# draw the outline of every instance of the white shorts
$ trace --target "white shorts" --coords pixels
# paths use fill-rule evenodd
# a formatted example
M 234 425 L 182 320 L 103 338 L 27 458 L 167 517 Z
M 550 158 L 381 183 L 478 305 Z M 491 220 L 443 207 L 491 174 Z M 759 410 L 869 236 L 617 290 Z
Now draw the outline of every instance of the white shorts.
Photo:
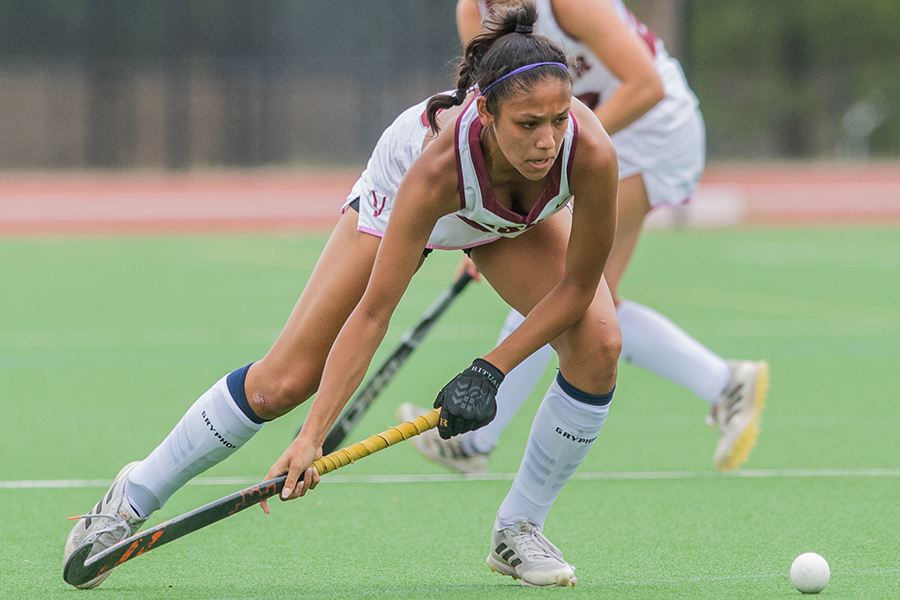
M 705 164 L 705 128 L 699 110 L 695 110 L 693 116 L 671 131 L 645 131 L 626 128 L 610 137 L 618 154 L 619 180 L 638 174 L 642 175 L 651 207 L 680 204 L 690 199 L 695 192 Z

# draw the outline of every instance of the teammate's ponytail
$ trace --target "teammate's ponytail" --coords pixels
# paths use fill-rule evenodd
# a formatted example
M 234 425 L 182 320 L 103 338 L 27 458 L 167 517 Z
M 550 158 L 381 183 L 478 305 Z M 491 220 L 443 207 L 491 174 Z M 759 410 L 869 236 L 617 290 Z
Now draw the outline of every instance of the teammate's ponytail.
M 514 92 L 528 89 L 535 83 L 547 77 L 556 77 L 571 84 L 571 78 L 565 68 L 559 68 L 567 62 L 565 54 L 556 44 L 547 38 L 533 33 L 535 23 L 537 19 L 537 10 L 532 0 L 506 8 L 495 7 L 483 24 L 485 32 L 472 38 L 467 45 L 458 69 L 457 90 L 451 95 L 435 95 L 428 103 L 426 113 L 432 132 L 438 133 L 437 113 L 441 110 L 462 104 L 468 92 L 475 86 L 486 96 L 488 113 L 496 114 L 499 103 Z M 547 63 L 517 73 L 515 77 L 505 77 L 522 67 Z

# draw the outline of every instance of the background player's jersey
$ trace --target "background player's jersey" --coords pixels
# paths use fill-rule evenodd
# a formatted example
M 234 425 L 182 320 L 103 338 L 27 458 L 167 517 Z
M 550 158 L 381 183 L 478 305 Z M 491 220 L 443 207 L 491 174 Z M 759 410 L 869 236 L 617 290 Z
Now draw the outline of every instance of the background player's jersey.
M 636 18 L 620 0 L 610 0 L 619 18 L 646 44 L 653 56 L 653 63 L 664 87 L 666 97 L 625 130 L 635 131 L 665 131 L 675 129 L 691 117 L 698 104 L 696 97 L 688 86 L 680 64 L 668 54 L 662 41 L 645 25 Z M 554 17 L 550 0 L 535 0 L 538 16 L 536 32 L 549 38 L 559 45 L 573 64 L 572 75 L 574 83 L 573 93 L 592 110 L 607 100 L 621 83 L 591 51 L 586 45 L 563 32 Z M 482 17 L 486 16 L 490 7 L 490 0 L 479 0 Z
M 520 215 L 504 207 L 496 200 L 481 151 L 480 140 L 481 125 L 474 100 L 461 113 L 455 124 L 455 143 L 459 181 L 460 207 L 458 211 L 440 218 L 432 232 L 426 247 L 434 249 L 453 249 L 470 248 L 506 237 L 514 237 L 563 208 L 572 197 L 569 187 L 569 180 L 577 136 L 577 124 L 571 114 L 560 151 L 548 176 L 546 188 L 528 215 Z M 360 198 L 358 229 L 374 235 L 383 236 L 398 187 L 414 160 L 420 155 L 428 124 L 425 114 L 427 100 L 404 111 L 381 136 L 364 172 L 352 188 L 347 202 Z

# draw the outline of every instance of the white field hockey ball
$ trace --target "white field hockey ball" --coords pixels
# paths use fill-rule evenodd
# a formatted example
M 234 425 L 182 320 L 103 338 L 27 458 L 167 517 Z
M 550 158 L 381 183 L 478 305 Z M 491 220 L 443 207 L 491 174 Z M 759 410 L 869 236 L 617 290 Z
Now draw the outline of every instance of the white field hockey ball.
M 830 577 L 830 569 L 826 560 L 818 554 L 813 552 L 800 554 L 793 562 L 790 569 L 790 579 L 794 586 L 801 592 L 805 594 L 815 594 L 821 592 L 828 584 Z

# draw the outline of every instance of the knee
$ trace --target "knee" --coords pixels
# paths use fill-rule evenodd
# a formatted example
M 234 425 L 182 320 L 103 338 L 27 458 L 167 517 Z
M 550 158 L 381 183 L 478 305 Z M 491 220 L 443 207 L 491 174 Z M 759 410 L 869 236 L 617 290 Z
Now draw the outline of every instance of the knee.
M 602 378 L 615 380 L 617 365 L 622 345 L 620 332 L 618 327 L 601 327 L 597 335 L 590 340 L 587 348 L 584 352 L 591 364 L 591 369 Z
M 622 349 L 622 341 L 620 329 L 617 327 L 604 327 L 598 339 L 598 346 L 595 350 L 599 360 L 606 369 L 615 369 Z
M 271 420 L 286 414 L 312 396 L 317 390 L 322 370 L 298 368 L 288 369 L 274 369 L 263 360 L 253 365 L 248 373 L 245 388 L 248 401 L 253 411 L 261 418 Z
M 617 364 L 621 348 L 621 334 L 615 321 L 611 324 L 603 323 L 600 327 L 592 328 L 590 335 L 579 336 L 572 344 L 565 344 L 559 349 L 560 367 L 566 380 L 586 392 L 594 394 L 603 394 L 609 392 L 615 385 L 617 374 Z

